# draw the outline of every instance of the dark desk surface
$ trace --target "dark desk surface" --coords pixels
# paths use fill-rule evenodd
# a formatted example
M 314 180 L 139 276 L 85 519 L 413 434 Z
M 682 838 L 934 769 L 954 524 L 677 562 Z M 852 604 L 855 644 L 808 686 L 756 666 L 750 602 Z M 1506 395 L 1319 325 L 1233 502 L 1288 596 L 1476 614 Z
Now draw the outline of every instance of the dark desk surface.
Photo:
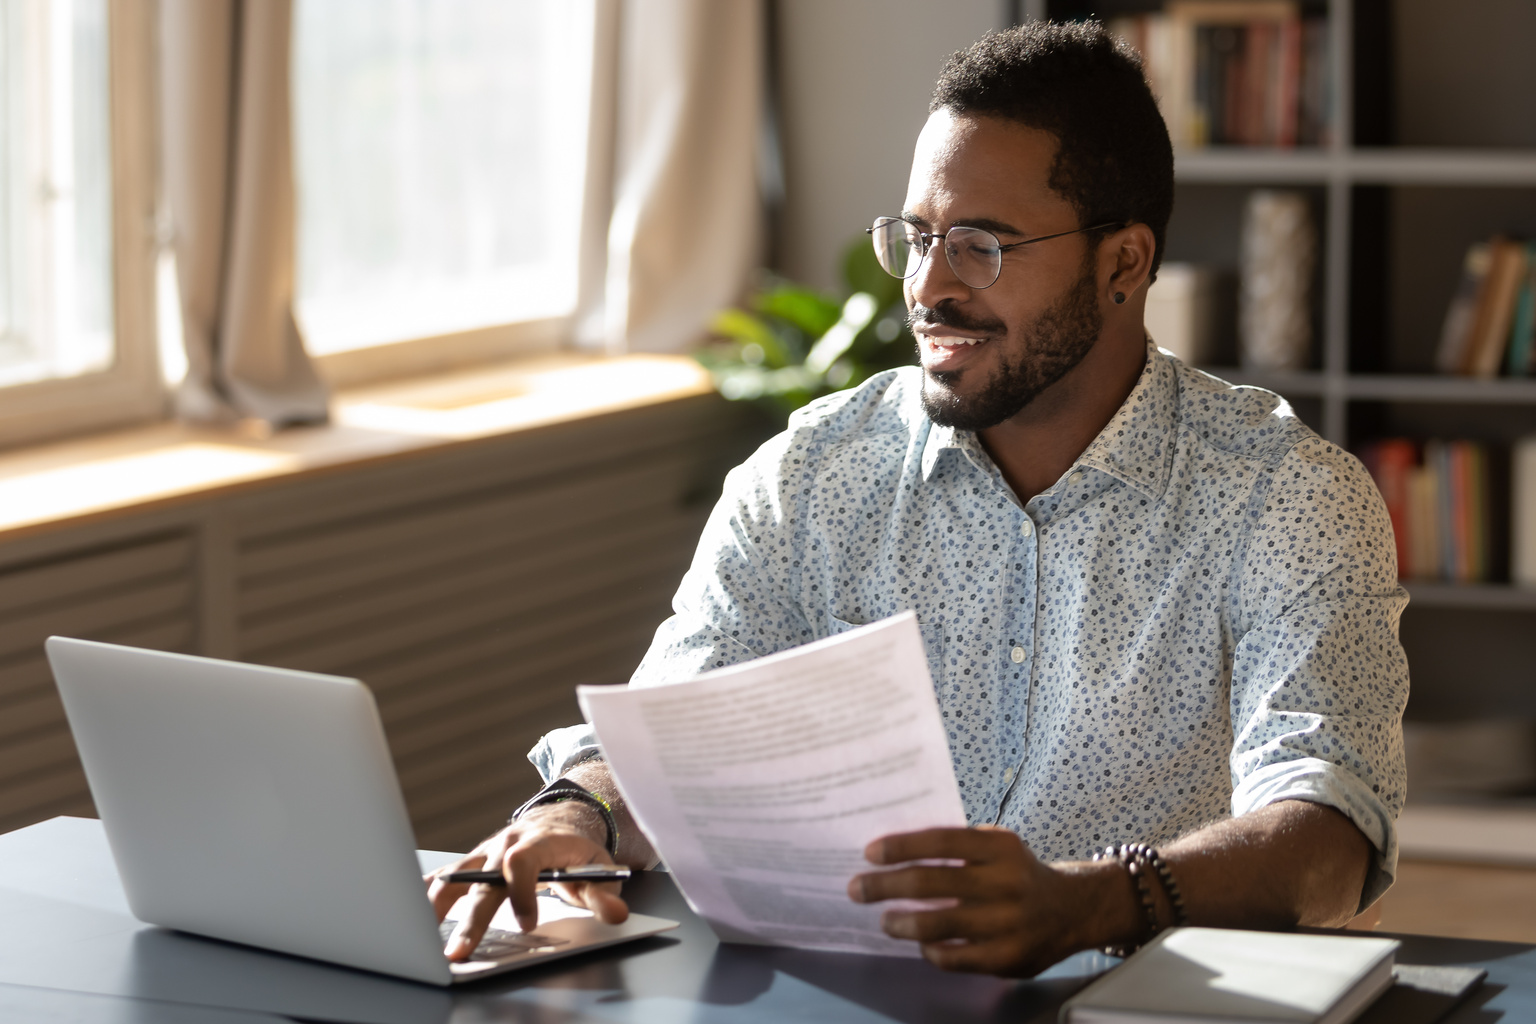
M 0 1019 L 117 1024 L 277 1024 L 283 1017 L 396 1024 L 443 1024 L 450 1021 L 622 1022 L 751 1024 L 786 1021 L 879 1022 L 1052 1021 L 1060 1001 L 1113 961 L 1095 954 L 1080 954 L 1032 982 L 946 974 L 923 962 L 719 944 L 662 873 L 639 876 L 625 887 L 634 909 L 682 921 L 676 932 L 448 991 L 142 926 L 129 915 L 98 823 L 81 819 L 56 819 L 0 837 Z M 1445 1019 L 1461 1024 L 1536 1020 L 1536 946 L 1402 935 L 1401 963 L 1472 965 L 1488 970 L 1488 982 Z

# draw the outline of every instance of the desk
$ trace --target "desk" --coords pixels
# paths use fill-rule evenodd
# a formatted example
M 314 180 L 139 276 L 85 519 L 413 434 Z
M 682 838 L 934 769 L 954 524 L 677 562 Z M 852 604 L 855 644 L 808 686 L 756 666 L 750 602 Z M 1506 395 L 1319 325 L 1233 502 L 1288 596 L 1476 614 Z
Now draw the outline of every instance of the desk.
M 649 873 L 630 881 L 625 892 L 637 910 L 682 921 L 672 933 L 449 991 L 147 927 L 130 915 L 98 821 L 58 818 L 0 836 L 0 1019 L 117 1024 L 279 1024 L 286 1018 L 394 1024 L 447 1024 L 458 1021 L 623 1022 L 627 1024 L 766 1024 L 794 1020 L 859 1024 L 1052 1021 L 1059 1002 L 1113 962 L 1097 954 L 1079 954 L 1034 980 L 1021 982 L 942 973 L 924 962 L 721 945 L 687 907 L 665 874 Z M 1405 936 L 1400 963 L 1478 965 L 1490 973 L 1487 984 L 1446 1019 L 1459 1024 L 1536 1020 L 1536 946 Z M 424 863 L 442 863 L 447 855 L 423 854 Z

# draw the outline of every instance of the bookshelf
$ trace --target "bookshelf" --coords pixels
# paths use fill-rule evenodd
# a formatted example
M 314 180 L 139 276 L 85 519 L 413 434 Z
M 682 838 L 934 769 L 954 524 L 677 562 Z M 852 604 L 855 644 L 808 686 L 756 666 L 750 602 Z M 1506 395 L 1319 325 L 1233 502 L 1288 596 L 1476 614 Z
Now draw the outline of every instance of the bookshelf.
M 1536 379 L 1479 379 L 1430 374 L 1384 374 L 1348 373 L 1331 375 L 1324 372 L 1272 372 L 1249 370 L 1238 367 L 1210 367 L 1211 371 L 1233 383 L 1261 387 L 1292 398 L 1320 398 L 1333 395 L 1346 402 L 1400 402 L 1484 405 L 1536 405 Z
M 1176 154 L 1175 175 L 1183 182 L 1279 184 L 1409 185 L 1536 187 L 1536 151 L 1527 153 L 1498 150 L 1446 150 L 1431 148 L 1363 147 L 1348 149 L 1338 147 L 1330 150 L 1280 150 L 1276 149 L 1183 151 Z
M 1383 436 L 1466 437 L 1501 446 L 1536 431 L 1536 378 L 1473 379 L 1433 373 L 1433 350 L 1467 244 L 1503 230 L 1536 238 L 1536 90 L 1527 50 L 1536 30 L 1536 7 L 1525 0 L 1485 0 L 1474 18 L 1426 0 L 1299 0 L 1302 15 L 1327 15 L 1334 128 L 1328 145 L 1290 149 L 1226 146 L 1175 150 L 1176 199 L 1167 258 L 1236 270 L 1243 200 L 1254 187 L 1291 187 L 1311 197 L 1320 243 L 1314 291 L 1314 354 L 1308 369 L 1284 374 L 1236 368 L 1234 295 L 1218 363 L 1205 368 L 1234 383 L 1258 385 L 1287 397 L 1305 422 L 1347 449 Z M 1536 590 L 1499 582 L 1468 584 L 1412 579 L 1403 581 L 1412 598 L 1401 629 L 1414 677 L 1409 719 L 1536 718 Z M 1062 19 L 1146 14 L 1164 9 L 1163 0 L 1031 0 L 1020 5 L 1022 15 Z

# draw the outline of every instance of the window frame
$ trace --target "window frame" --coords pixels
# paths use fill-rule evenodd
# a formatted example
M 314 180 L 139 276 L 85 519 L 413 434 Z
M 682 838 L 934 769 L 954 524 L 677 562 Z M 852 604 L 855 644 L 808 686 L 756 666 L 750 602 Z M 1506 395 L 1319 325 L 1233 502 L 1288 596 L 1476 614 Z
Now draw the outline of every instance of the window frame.
M 155 226 L 158 123 L 155 106 L 155 0 L 108 0 L 109 141 L 112 206 L 111 257 L 114 359 L 107 369 L 71 377 L 0 387 L 0 448 L 163 417 L 168 404 L 158 360 L 155 297 L 156 232 Z
M 608 222 L 612 211 L 617 107 L 620 3 L 616 0 L 591 0 L 593 17 L 585 169 L 581 195 L 575 310 L 569 315 L 530 318 L 384 343 L 310 357 L 323 379 L 333 387 L 344 388 L 573 349 L 606 350 L 602 322 L 602 303 L 606 275 Z

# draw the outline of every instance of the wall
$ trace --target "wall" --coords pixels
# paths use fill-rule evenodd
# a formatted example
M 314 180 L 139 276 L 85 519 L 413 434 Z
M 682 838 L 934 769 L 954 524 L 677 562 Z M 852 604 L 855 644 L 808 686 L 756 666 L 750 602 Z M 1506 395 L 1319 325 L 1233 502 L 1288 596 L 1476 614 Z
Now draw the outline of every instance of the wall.
M 840 259 L 846 245 L 879 215 L 900 213 L 916 138 L 924 122 L 932 87 L 948 55 L 1003 25 L 1007 4 L 990 0 L 778 0 L 776 30 L 786 197 L 778 232 L 779 269 L 794 280 L 830 290 L 840 287 Z

